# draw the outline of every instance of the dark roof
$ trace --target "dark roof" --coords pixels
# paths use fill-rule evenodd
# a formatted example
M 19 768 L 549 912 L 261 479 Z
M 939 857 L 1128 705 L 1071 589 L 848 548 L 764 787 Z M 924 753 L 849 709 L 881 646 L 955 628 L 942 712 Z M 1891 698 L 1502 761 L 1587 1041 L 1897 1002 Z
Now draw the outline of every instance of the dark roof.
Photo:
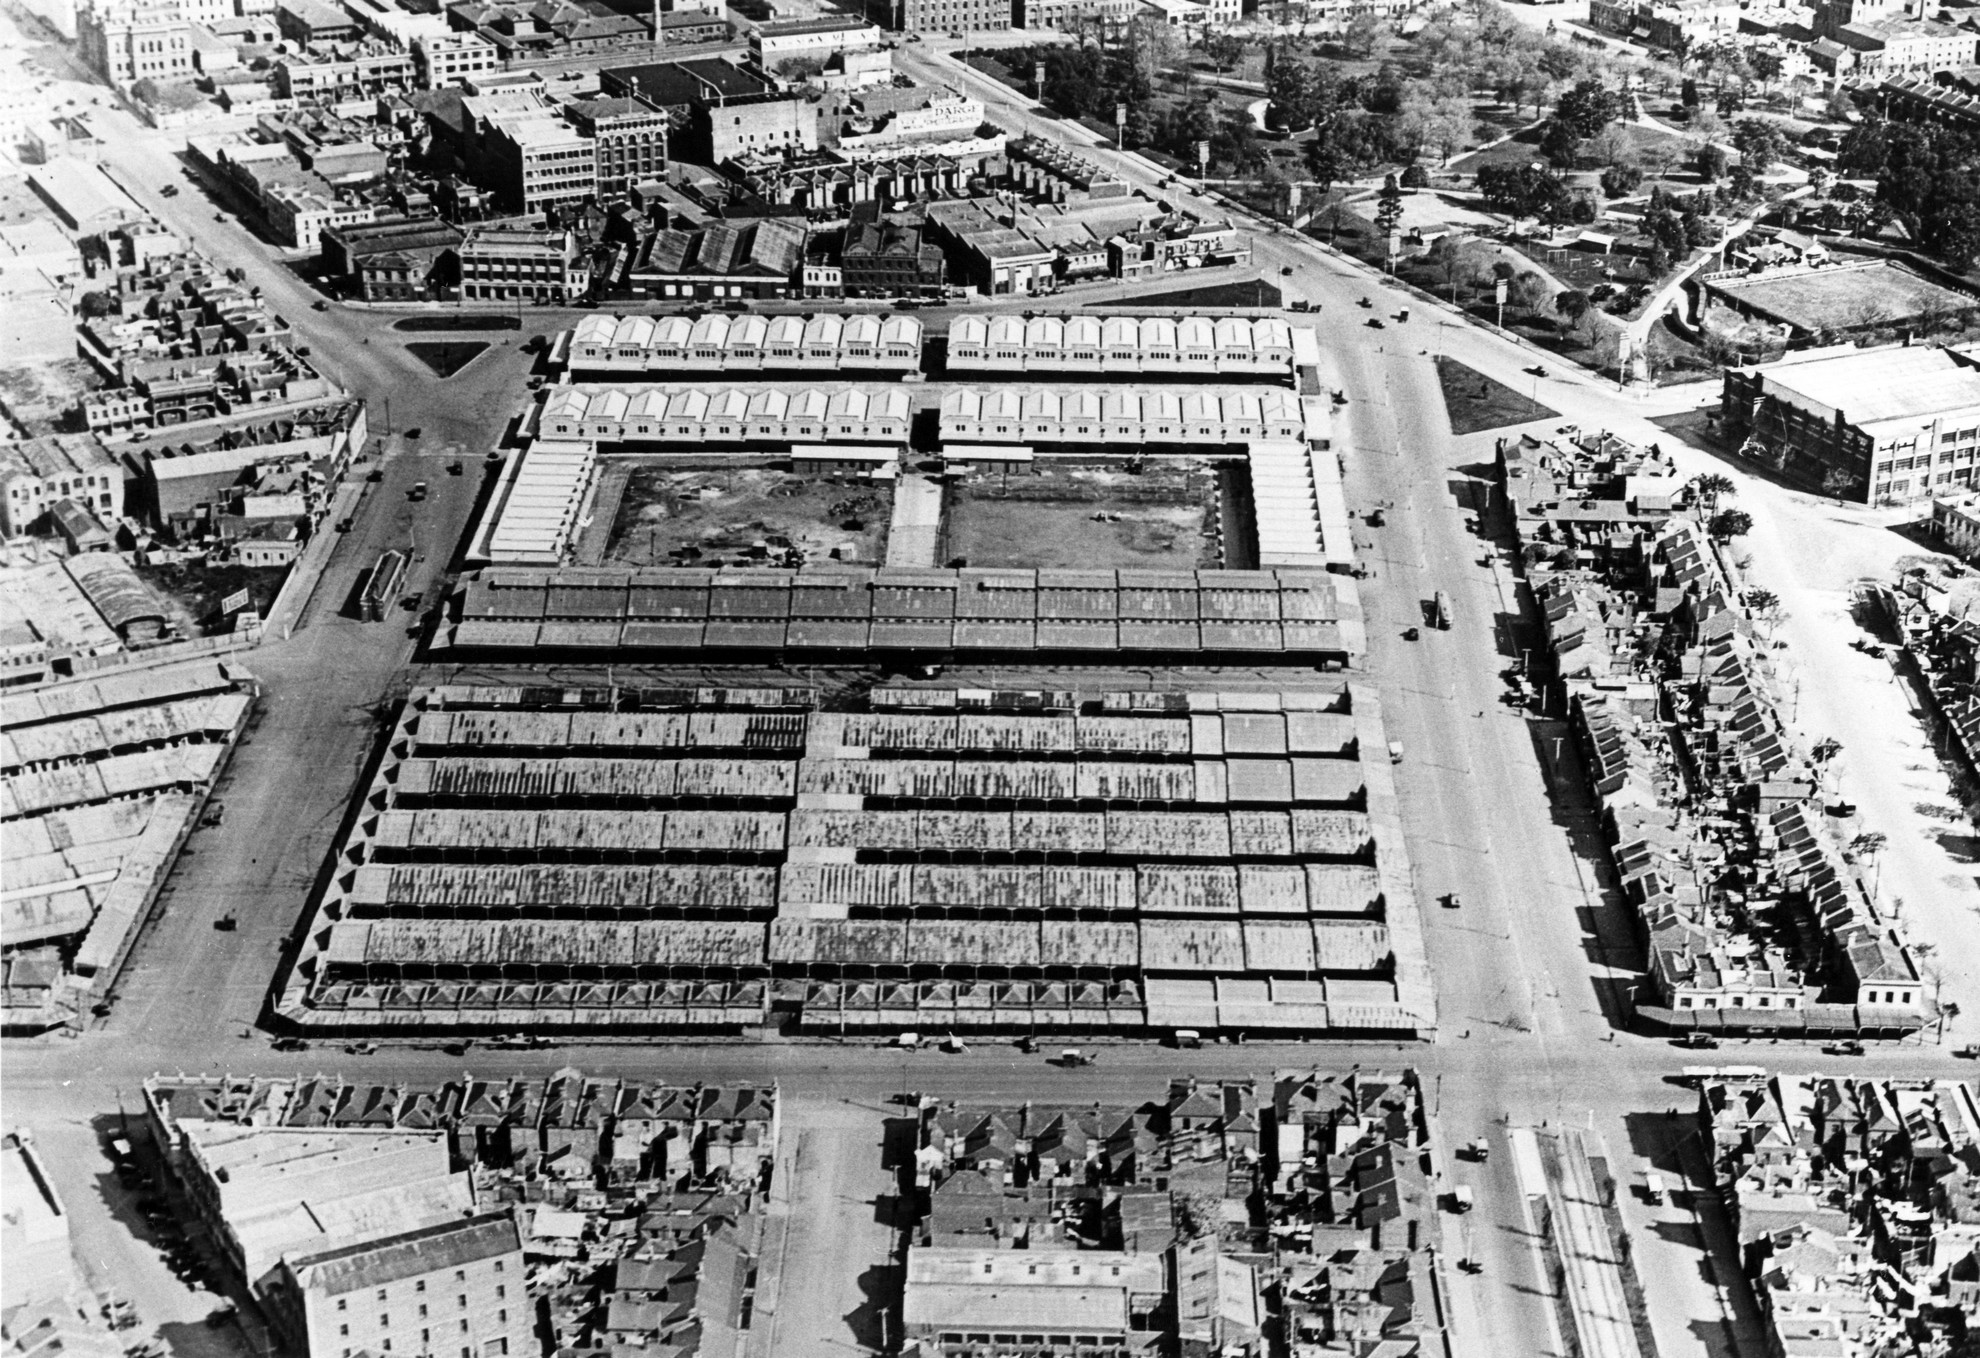
M 628 95 L 636 86 L 641 99 L 662 106 L 682 105 L 715 97 L 731 97 L 761 93 L 771 88 L 768 82 L 727 61 L 709 58 L 688 61 L 638 64 L 600 71 L 601 88 L 611 95 Z
M 521 1238 L 513 1218 L 507 1214 L 493 1214 L 443 1224 L 293 1260 L 290 1267 L 304 1287 L 314 1287 L 330 1296 L 348 1293 L 520 1251 Z

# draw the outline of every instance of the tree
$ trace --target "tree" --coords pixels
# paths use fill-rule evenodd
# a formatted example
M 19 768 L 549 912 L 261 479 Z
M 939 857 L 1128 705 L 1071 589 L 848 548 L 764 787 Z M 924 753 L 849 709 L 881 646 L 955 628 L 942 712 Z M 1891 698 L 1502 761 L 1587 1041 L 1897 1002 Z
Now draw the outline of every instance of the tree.
M 1703 473 L 1693 478 L 1689 485 L 1691 492 L 1701 500 L 1709 511 L 1716 509 L 1720 500 L 1736 496 L 1738 487 L 1730 478 L 1720 473 Z
M 1732 167 L 1726 176 L 1727 192 L 1734 201 L 1749 201 L 1760 195 L 1759 182 L 1753 172 L 1744 163 Z
M 1584 79 L 1562 95 L 1555 106 L 1555 120 L 1566 125 L 1577 138 L 1591 138 L 1599 134 L 1606 125 L 1615 119 L 1619 111 L 1619 98 L 1595 79 Z
M 1220 32 L 1206 35 L 1202 42 L 1203 51 L 1219 74 L 1241 62 L 1248 45 L 1242 37 L 1232 33 Z
M 1351 18 L 1341 34 L 1341 44 L 1350 53 L 1365 59 L 1373 55 L 1389 34 L 1389 26 L 1381 17 L 1368 13 L 1360 13 Z
M 1763 174 L 1777 162 L 1786 149 L 1786 138 L 1776 124 L 1761 119 L 1745 118 L 1735 126 L 1732 139 L 1744 165 L 1756 176 Z
M 1552 295 L 1552 291 L 1547 281 L 1536 272 L 1521 272 L 1512 279 L 1508 289 L 1508 300 L 1517 308 L 1536 316 Z
M 1686 109 L 1694 109 L 1700 104 L 1700 97 L 1696 80 L 1686 76 L 1682 81 L 1680 93 L 1680 102 Z
M 1307 144 L 1305 155 L 1306 168 L 1319 193 L 1323 195 L 1343 177 L 1343 168 L 1338 154 L 1327 141 L 1316 139 Z
M 1388 175 L 1385 179 L 1382 189 L 1378 192 L 1375 213 L 1375 222 L 1378 234 L 1385 240 L 1397 234 L 1403 213 L 1402 193 L 1395 175 Z
M 1713 537 L 1722 541 L 1746 535 L 1751 529 L 1753 522 L 1751 515 L 1737 508 L 1718 512 L 1709 521 L 1708 530 Z
M 1640 186 L 1644 177 L 1642 171 L 1634 165 L 1610 165 L 1602 172 L 1598 181 L 1604 195 L 1610 198 L 1626 197 Z
M 1569 288 L 1557 294 L 1554 303 L 1556 311 L 1568 320 L 1571 330 L 1578 328 L 1590 311 L 1592 304 L 1587 293 Z
M 1580 141 L 1572 126 L 1562 119 L 1557 117 L 1548 121 L 1543 131 L 1539 146 L 1540 153 L 1555 167 L 1561 169 L 1574 169 L 1579 161 Z
M 1715 142 L 1708 142 L 1698 148 L 1697 166 L 1699 178 L 1708 184 L 1725 176 L 1726 168 L 1729 158 L 1724 147 Z
M 1747 60 L 1753 74 L 1761 83 L 1764 89 L 1770 89 L 1772 85 L 1783 74 L 1784 60 L 1778 52 L 1768 49 L 1756 47 L 1750 51 Z
M 1530 165 L 1486 165 L 1476 174 L 1476 185 L 1487 207 L 1506 213 L 1516 219 L 1531 216 L 1541 216 L 1560 209 L 1567 194 L 1564 182 L 1558 174 Z
M 774 68 L 775 73 L 786 81 L 798 84 L 806 83 L 823 72 L 824 62 L 821 58 L 810 56 L 793 56 L 781 60 Z

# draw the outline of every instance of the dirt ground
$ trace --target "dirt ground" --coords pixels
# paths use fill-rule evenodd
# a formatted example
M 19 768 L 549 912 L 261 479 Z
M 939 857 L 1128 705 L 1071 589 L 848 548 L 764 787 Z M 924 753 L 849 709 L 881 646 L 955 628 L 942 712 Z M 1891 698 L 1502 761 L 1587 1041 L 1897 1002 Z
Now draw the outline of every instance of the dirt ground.
M 1123 469 L 1040 463 L 1033 474 L 1009 476 L 986 472 L 950 488 L 947 537 L 949 554 L 975 567 L 1178 569 L 1216 568 L 1222 560 L 1214 532 L 1219 493 L 1213 464 L 1196 458 L 1153 463 L 1138 476 Z
M 287 567 L 247 567 L 235 565 L 202 565 L 162 564 L 137 567 L 139 575 L 168 606 L 180 633 L 186 637 L 228 632 L 234 627 L 231 616 L 223 617 L 219 611 L 222 601 L 238 590 L 247 589 L 251 597 L 250 606 L 266 617 L 286 575 Z
M 80 431 L 84 427 L 77 407 L 83 395 L 104 385 L 96 371 L 80 358 L 51 358 L 37 353 L 36 347 L 17 329 L 8 330 L 8 360 L 0 365 L 0 396 L 31 438 L 55 433 Z M 65 340 L 66 351 L 73 353 L 73 338 Z
M 604 559 L 606 563 L 712 565 L 734 560 L 747 562 L 753 542 L 767 543 L 770 561 L 782 564 L 794 552 L 803 564 L 841 559 L 871 565 L 883 559 L 893 492 L 888 484 L 803 477 L 767 468 L 691 471 L 649 466 L 634 469 L 618 505 Z

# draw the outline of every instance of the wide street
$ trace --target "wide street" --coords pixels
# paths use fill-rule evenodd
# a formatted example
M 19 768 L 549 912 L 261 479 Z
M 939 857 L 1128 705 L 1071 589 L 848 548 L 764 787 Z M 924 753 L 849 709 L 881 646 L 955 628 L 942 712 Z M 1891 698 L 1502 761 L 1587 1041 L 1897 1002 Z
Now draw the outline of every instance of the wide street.
M 1666 1110 L 1689 1108 L 1690 1092 L 1673 1084 L 1686 1058 L 1662 1040 L 1616 1030 L 1617 990 L 1639 966 L 1627 913 L 1608 885 L 1562 723 L 1502 707 L 1500 673 L 1526 644 L 1507 536 L 1487 491 L 1494 435 L 1450 436 L 1428 351 L 1439 349 L 1561 411 L 1560 419 L 1673 449 L 1683 472 L 1724 471 L 1753 519 L 1754 576 L 1787 602 L 1782 627 L 1804 679 L 1795 716 L 1805 731 L 1841 737 L 1840 791 L 1892 840 L 1881 872 L 1886 894 L 1903 894 L 1914 938 L 1935 943 L 1947 997 L 1980 1016 L 1980 891 L 1916 806 L 1930 777 L 1897 689 L 1848 648 L 1847 584 L 1912 550 L 1880 514 L 1791 491 L 1683 440 L 1682 419 L 1717 397 L 1716 387 L 1625 394 L 1502 338 L 1457 322 L 1302 237 L 1260 230 L 1254 271 L 1313 304 L 1334 385 L 1350 396 L 1333 430 L 1353 508 L 1388 505 L 1386 527 L 1361 526 L 1372 672 L 1406 759 L 1396 772 L 1440 998 L 1436 1044 L 1259 1044 L 1180 1053 L 1144 1044 L 1107 1045 L 1099 1065 L 1074 1075 L 997 1045 L 954 1056 L 825 1043 L 632 1043 L 470 1056 L 476 1073 L 559 1068 L 682 1080 L 777 1081 L 786 1093 L 787 1153 L 824 1155 L 818 1197 L 792 1204 L 793 1260 L 820 1254 L 832 1205 L 874 1189 L 857 1117 L 882 1118 L 887 1096 L 908 1087 L 943 1097 L 1129 1099 L 1157 1096 L 1170 1075 L 1263 1075 L 1288 1066 L 1413 1065 L 1424 1072 L 1447 1146 L 1485 1135 L 1495 1151 L 1488 1163 L 1445 1161 L 1478 1194 L 1479 1210 L 1452 1228 L 1485 1269 L 1459 1281 L 1452 1350 L 1457 1354 L 1566 1353 L 1505 1140 L 1505 1123 L 1581 1122 L 1606 1137 L 1625 1184 L 1650 1163 L 1680 1182 L 1702 1163 Z M 422 556 L 405 592 L 430 594 L 465 530 L 484 475 L 481 460 L 524 398 L 522 340 L 565 324 L 569 315 L 533 312 L 458 376 L 441 382 L 404 351 L 387 314 L 337 306 L 316 313 L 309 285 L 188 180 L 168 138 L 141 128 L 120 110 L 103 114 L 106 165 L 145 205 L 261 286 L 337 380 L 371 400 L 385 480 L 366 486 L 352 526 L 294 631 L 244 657 L 268 688 L 261 720 L 226 776 L 224 826 L 201 832 L 173 875 L 167 913 L 142 942 L 111 1017 L 79 1038 L 4 1045 L 9 1121 L 37 1128 L 101 1270 L 149 1298 L 173 1287 L 154 1251 L 113 1223 L 121 1200 L 91 1131 L 153 1070 L 316 1071 L 410 1083 L 458 1076 L 464 1061 L 424 1049 L 276 1056 L 252 1025 L 375 744 L 378 714 L 414 674 L 409 613 L 361 624 L 347 602 L 379 551 L 406 546 Z M 1728 1322 L 1759 1353 L 1751 1308 L 1736 1294 L 1729 1318 L 1699 1254 L 1700 1233 L 1719 1244 L 1718 1275 L 1734 1272 L 1707 1195 L 1682 1193 L 1661 1208 L 1624 1198 L 1664 1355 L 1730 1354 Z M 1943 1048 L 1911 1043 L 1846 1063 L 1851 1071 L 1945 1076 L 1960 1070 Z M 972 73 L 965 80 L 1003 126 L 1065 136 L 1068 129 Z M 873 1339 L 866 1320 L 831 1326 L 860 1303 L 847 1293 L 828 1318 L 803 1305 L 806 1352 Z M 1838 1065 L 1806 1047 L 1728 1044 L 1723 1060 L 1805 1070 Z M 1407 643 L 1400 634 L 1439 589 L 1453 600 L 1453 628 Z M 1139 158 L 1084 146 L 1154 196 L 1176 197 Z M 958 68 L 928 45 L 900 50 L 904 66 L 955 81 Z M 1367 294 L 1383 315 L 1410 304 L 1415 320 L 1374 332 L 1354 302 Z M 872 1264 L 853 1249 L 815 1265 L 855 1280 Z M 1227 210 L 1180 193 L 1185 204 L 1213 217 Z M 416 509 L 406 493 L 421 480 L 433 494 Z M 212 921 L 231 912 L 239 932 L 216 933 Z

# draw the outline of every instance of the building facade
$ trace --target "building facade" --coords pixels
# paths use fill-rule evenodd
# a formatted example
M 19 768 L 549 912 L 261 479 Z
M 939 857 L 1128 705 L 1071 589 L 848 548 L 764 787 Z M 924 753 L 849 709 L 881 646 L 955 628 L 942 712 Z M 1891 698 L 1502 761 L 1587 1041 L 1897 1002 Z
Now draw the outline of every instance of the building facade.
M 634 96 L 574 101 L 566 105 L 566 113 L 579 133 L 592 141 L 596 193 L 601 197 L 623 195 L 635 184 L 664 174 L 672 115 Z
M 193 76 L 192 25 L 179 4 L 112 3 L 84 10 L 77 18 L 77 43 L 84 61 L 115 85 L 124 88 L 140 80 L 174 80 Z
M 501 69 L 501 56 L 494 44 L 474 33 L 451 33 L 443 36 L 421 38 L 414 44 L 414 56 L 420 67 L 425 87 L 433 89 L 458 82 L 474 75 Z
M 1018 0 L 869 0 L 869 15 L 884 27 L 909 33 L 944 34 L 955 32 L 1002 31 L 1012 28 Z
M 855 206 L 839 259 L 841 295 L 852 297 L 939 297 L 943 292 L 945 263 L 941 249 L 925 238 L 923 224 L 887 221 L 876 204 L 869 202 Z
M 336 1249 L 287 1257 L 265 1291 L 273 1304 L 269 1312 L 295 1351 L 311 1358 L 350 1358 L 359 1351 L 452 1358 L 517 1358 L 533 1352 L 533 1307 L 526 1293 L 521 1237 L 513 1216 L 490 1213 Z
M 1980 453 L 1980 374 L 1967 359 L 1948 350 L 1922 347 L 1817 352 L 1726 372 L 1720 411 L 1723 438 L 1745 455 L 1846 499 L 1873 504 L 1908 502 L 1973 486 L 1976 455 Z
M 591 284 L 574 236 L 570 232 L 473 229 L 458 248 L 461 296 L 465 300 L 523 300 L 546 304 L 566 304 L 586 294 Z
M 120 465 L 92 433 L 35 438 L 0 449 L 0 533 L 12 538 L 27 532 L 56 505 L 66 499 L 84 507 L 102 523 L 113 523 L 124 513 L 124 476 Z

